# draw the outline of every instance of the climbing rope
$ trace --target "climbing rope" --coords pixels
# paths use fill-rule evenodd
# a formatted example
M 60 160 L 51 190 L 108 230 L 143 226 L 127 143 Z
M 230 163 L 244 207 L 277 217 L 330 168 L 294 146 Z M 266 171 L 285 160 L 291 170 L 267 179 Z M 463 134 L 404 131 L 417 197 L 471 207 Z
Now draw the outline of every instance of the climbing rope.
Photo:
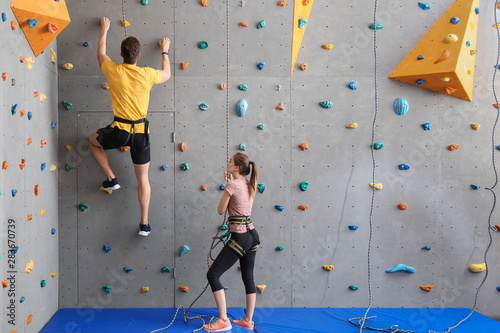
M 199 328 L 193 331 L 193 333 L 202 330 L 205 323 L 204 318 L 210 317 L 209 324 L 216 317 L 212 315 L 202 315 L 191 317 L 186 316 L 192 307 L 205 292 L 209 286 L 208 282 L 203 290 L 191 304 L 187 310 L 182 306 L 178 307 L 170 324 L 162 328 L 149 332 L 154 333 L 168 329 L 174 322 L 181 308 L 183 309 L 184 323 L 187 323 L 194 319 L 200 319 L 203 321 L 203 325 Z M 212 243 L 207 255 L 207 268 L 210 269 L 210 260 L 215 261 L 212 257 L 212 251 L 222 242 L 225 236 L 227 242 L 229 232 L 219 237 L 219 234 L 222 229 L 222 227 L 218 229 L 216 235 L 212 239 Z M 226 59 L 227 63 L 226 70 L 226 86 L 228 86 L 229 78 L 229 0 L 226 0 L 226 26 L 227 52 Z M 229 161 L 229 87 L 226 90 L 226 161 Z M 227 210 L 225 211 L 222 226 L 227 225 Z M 123 9 L 123 16 L 125 21 L 125 15 Z M 122 9 L 123 7 L 123 0 L 122 1 Z M 125 29 L 125 35 L 126 33 L 126 27 Z
M 126 24 L 125 25 L 126 20 L 125 15 L 125 11 L 124 4 L 125 0 L 122 0 L 122 14 L 123 24 L 122 24 L 124 28 L 125 38 L 128 38 Z
M 469 314 L 455 325 L 447 329 L 444 333 L 447 333 L 460 325 L 472 315 L 477 306 L 480 291 L 487 279 L 489 271 L 487 260 L 487 255 L 491 247 L 493 241 L 492 236 L 492 231 L 496 229 L 493 225 L 492 227 L 491 218 L 496 206 L 496 194 L 494 189 L 498 183 L 498 175 L 495 160 L 495 134 L 500 114 L 500 106 L 498 106 L 498 100 L 495 85 L 495 80 L 500 59 L 500 33 L 499 29 L 496 29 L 497 33 L 497 56 L 495 68 L 492 81 L 492 88 L 494 97 L 497 107 L 497 113 L 492 132 L 492 164 L 495 177 L 495 183 L 489 188 L 484 188 L 493 194 L 493 203 L 488 218 L 488 226 L 489 242 L 484 254 L 484 261 L 486 266 L 485 275 L 481 283 L 476 291 L 474 303 Z M 493 12 L 494 12 L 495 26 L 498 26 L 497 11 L 498 0 L 495 2 Z M 430 331 L 427 333 L 438 333 L 440 332 Z
M 416 333 L 413 331 L 399 329 L 397 326 L 399 325 L 394 325 L 389 328 L 385 329 L 372 328 L 370 327 L 364 326 L 365 329 L 382 332 L 401 333 Z M 363 317 L 349 319 L 349 322 L 354 325 L 358 326 L 361 330 L 363 329 L 364 321 L 367 319 L 373 319 L 377 317 L 375 316 L 367 317 L 365 316 Z M 358 319 L 358 322 L 353 321 Z M 361 321 L 363 321 L 363 324 L 361 324 Z

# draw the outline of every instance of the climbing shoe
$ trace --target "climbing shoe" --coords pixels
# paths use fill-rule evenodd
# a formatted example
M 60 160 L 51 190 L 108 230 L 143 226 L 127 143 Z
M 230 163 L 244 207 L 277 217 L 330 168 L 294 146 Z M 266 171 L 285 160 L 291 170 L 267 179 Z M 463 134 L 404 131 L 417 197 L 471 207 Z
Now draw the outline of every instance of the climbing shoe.
M 121 187 L 118 182 L 116 177 L 111 180 L 107 180 L 107 178 L 103 183 L 103 190 L 107 190 L 105 191 L 112 190 L 116 190 L 120 188 Z
M 232 329 L 232 327 L 231 323 L 229 319 L 227 319 L 224 321 L 219 318 L 217 318 L 213 323 L 209 324 L 205 324 L 203 327 L 206 331 L 211 332 L 218 332 L 227 331 Z
M 150 234 L 151 230 L 151 228 L 149 224 L 145 225 L 144 224 L 140 224 L 139 235 L 144 236 L 148 236 Z
M 254 330 L 254 322 L 248 322 L 243 318 L 239 320 L 233 320 L 233 322 L 232 323 L 237 325 L 240 326 Z

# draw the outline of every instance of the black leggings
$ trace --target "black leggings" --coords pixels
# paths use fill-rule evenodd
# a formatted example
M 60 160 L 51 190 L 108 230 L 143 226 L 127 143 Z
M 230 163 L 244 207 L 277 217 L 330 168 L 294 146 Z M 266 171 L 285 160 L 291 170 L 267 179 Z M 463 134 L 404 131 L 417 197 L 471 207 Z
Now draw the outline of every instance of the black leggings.
M 259 238 L 258 232 L 254 229 L 244 233 L 232 233 L 231 238 L 243 247 L 246 251 L 245 255 L 241 257 L 232 249 L 226 245 L 221 251 L 211 266 L 207 274 L 207 278 L 213 292 L 224 289 L 219 280 L 222 274 L 234 265 L 239 258 L 240 260 L 241 271 L 243 283 L 244 282 L 246 294 L 251 294 L 256 293 L 256 289 L 253 276 L 254 265 L 255 261 L 256 251 L 249 251 L 249 249 L 258 244 Z

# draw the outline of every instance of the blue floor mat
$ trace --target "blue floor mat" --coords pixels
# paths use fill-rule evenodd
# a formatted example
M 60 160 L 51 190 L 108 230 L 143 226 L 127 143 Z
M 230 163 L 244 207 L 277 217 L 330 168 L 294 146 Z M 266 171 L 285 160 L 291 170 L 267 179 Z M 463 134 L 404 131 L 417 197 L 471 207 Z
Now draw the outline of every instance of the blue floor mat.
M 40 332 L 42 333 L 64 333 L 68 332 L 89 333 L 147 333 L 166 326 L 172 321 L 176 309 L 60 309 Z M 254 319 L 257 333 L 324 333 L 328 332 L 343 333 L 359 333 L 359 328 L 349 323 L 347 319 L 363 316 L 366 309 L 362 308 L 257 308 L 255 312 Z M 370 310 L 369 315 L 377 318 L 367 320 L 364 326 L 387 329 L 397 324 L 399 329 L 421 333 L 426 333 L 430 330 L 438 332 L 445 332 L 447 328 L 455 325 L 470 313 L 470 309 L 449 308 L 445 309 L 434 308 L 412 309 L 404 309 L 376 308 Z M 474 311 L 471 317 L 459 326 L 450 332 L 454 333 L 500 333 L 500 323 Z M 173 333 L 190 332 L 201 327 L 203 323 L 199 318 L 184 324 L 182 310 L 179 314 L 170 328 L 161 332 Z M 191 309 L 188 316 L 204 315 L 217 315 L 217 311 L 214 307 L 204 309 Z M 238 319 L 244 315 L 244 308 L 228 308 L 228 316 L 232 319 Z M 234 325 L 230 332 L 252 332 L 247 329 Z

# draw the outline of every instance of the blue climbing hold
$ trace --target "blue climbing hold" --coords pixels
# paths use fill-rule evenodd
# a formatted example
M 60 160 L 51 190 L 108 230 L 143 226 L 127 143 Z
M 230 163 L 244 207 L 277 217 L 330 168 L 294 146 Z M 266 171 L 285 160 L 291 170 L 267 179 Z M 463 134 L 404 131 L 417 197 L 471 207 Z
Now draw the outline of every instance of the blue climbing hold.
M 16 246 L 8 250 L 10 253 L 11 254 L 16 254 L 18 252 L 19 248 L 19 246 Z
M 134 270 L 132 268 L 125 267 L 123 268 L 126 273 L 130 273 L 128 272 L 132 271 Z
M 427 251 L 431 250 L 431 247 L 427 245 L 427 246 L 422 247 L 421 249 L 424 250 L 429 250 Z
M 426 82 L 426 80 L 424 79 L 417 79 L 415 82 L 416 85 L 420 86 Z
M 223 286 L 224 291 L 225 290 L 228 290 L 230 288 Z
M 347 227 L 351 230 L 355 230 L 354 231 L 358 229 L 360 227 L 356 225 L 350 225 Z
M 298 28 L 304 28 L 306 25 L 307 24 L 307 20 L 305 19 L 299 19 L 298 24 Z
M 205 103 L 201 103 L 200 105 L 199 103 L 199 108 L 204 111 L 208 110 L 209 109 L 209 105 Z
M 25 301 L 25 297 L 23 296 L 22 296 L 19 301 L 21 303 L 23 303 Z
M 417 60 L 421 60 L 425 59 L 424 56 L 420 55 L 417 57 Z
M 56 232 L 56 229 L 54 228 L 51 229 L 51 233 L 53 236 Z
M 265 67 L 265 63 L 264 62 L 260 62 L 258 65 L 258 68 L 261 70 Z
M 500 293 L 500 286 L 498 286 L 497 288 L 497 292 L 498 290 Z
M 84 47 L 88 47 L 90 44 L 88 42 L 84 42 L 83 45 Z
M 243 117 L 246 113 L 248 106 L 247 101 L 244 99 L 240 99 L 237 103 L 236 108 L 236 112 L 239 117 Z
M 224 191 L 225 189 L 226 184 L 225 186 L 225 184 L 221 184 L 219 188 L 220 188 L 221 191 Z
M 30 120 L 32 119 L 32 112 L 30 111 L 28 111 L 28 116 L 27 114 L 28 120 Z
M 14 197 L 15 197 L 18 191 L 16 189 L 12 189 L 11 193 L 13 198 Z
M 262 194 L 264 192 L 265 188 L 265 184 L 258 184 L 257 187 L 260 193 Z
M 422 124 L 423 129 L 426 130 L 430 130 L 431 128 L 431 123 L 429 122 Z
M 244 143 L 240 143 L 239 145 L 239 149 L 245 151 L 246 149 L 246 144 Z
M 182 256 L 190 251 L 190 247 L 189 249 L 188 245 L 183 245 L 181 248 L 180 253 L 180 257 L 182 257 Z
M 7 17 L 6 13 L 2 13 L 2 20 L 4 23 L 7 19 Z
M 418 6 L 423 10 L 428 10 L 430 9 L 430 5 L 427 3 L 418 2 Z
M 28 19 L 28 23 L 30 28 L 32 29 L 35 28 L 38 22 L 38 20 L 36 19 Z
M 450 23 L 455 24 L 455 25 L 459 23 L 460 21 L 461 20 L 457 17 L 453 17 L 450 19 Z
M 349 88 L 352 90 L 356 90 L 357 88 L 357 82 L 355 81 L 351 81 L 349 84 Z
M 482 187 L 479 185 L 471 184 L 471 187 L 475 190 L 479 189 Z
M 184 172 L 185 171 L 189 170 L 189 166 L 187 162 L 185 162 L 181 164 L 181 168 Z
M 12 115 L 15 115 L 17 112 L 18 104 L 16 104 L 12 106 L 11 111 Z
M 163 164 L 160 168 L 164 171 L 166 171 L 168 167 L 166 164 Z
M 475 13 L 478 14 L 480 13 L 480 8 L 476 7 L 475 9 Z
M 409 170 L 410 168 L 410 166 L 408 164 L 404 163 L 398 165 L 399 170 Z
M 399 264 L 395 266 L 390 268 L 385 271 L 387 273 L 402 272 L 411 273 L 415 273 L 416 271 L 413 267 L 401 264 Z
M 282 205 L 275 205 L 275 208 L 278 210 L 283 211 L 284 210 L 284 206 Z
M 319 103 L 321 107 L 328 109 L 332 107 L 333 105 L 334 104 L 330 101 L 323 101 Z
M 52 121 L 51 124 L 51 128 L 54 129 L 56 127 L 57 123 L 56 121 Z
M 104 243 L 103 248 L 103 250 L 108 253 L 109 253 L 110 249 L 111 251 L 111 246 L 106 246 Z
M 466 42 L 466 47 L 470 47 L 471 46 L 471 42 L 469 41 Z
M 394 101 L 393 106 L 394 110 L 397 115 L 403 115 L 407 113 L 409 108 L 409 105 L 406 99 L 399 97 Z
M 42 163 L 40 167 L 41 171 L 45 171 L 44 170 L 46 166 L 46 163 L 44 163 L 46 162 Z
M 256 127 L 260 130 L 262 130 L 266 127 L 265 126 L 264 124 L 260 124 Z

